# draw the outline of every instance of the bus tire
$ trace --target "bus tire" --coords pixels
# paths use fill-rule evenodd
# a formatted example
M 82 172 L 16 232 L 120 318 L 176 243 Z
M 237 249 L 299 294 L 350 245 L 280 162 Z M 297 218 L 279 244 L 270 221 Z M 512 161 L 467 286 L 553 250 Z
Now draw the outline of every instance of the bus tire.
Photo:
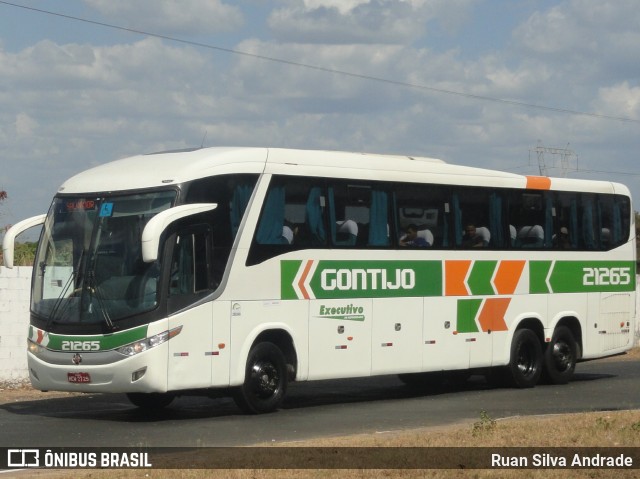
M 148 410 L 159 410 L 166 407 L 174 400 L 175 396 L 169 393 L 127 393 L 126 396 L 131 403 L 141 409 Z
M 514 386 L 520 388 L 530 388 L 535 386 L 539 381 L 542 371 L 543 361 L 542 346 L 536 334 L 532 331 L 528 329 L 520 329 L 515 332 L 511 346 L 510 362 L 507 368 L 509 381 Z
M 244 383 L 235 391 L 234 398 L 237 405 L 245 412 L 252 414 L 260 414 L 274 411 L 280 406 L 286 393 L 288 382 L 288 371 L 284 354 L 275 344 L 268 342 L 262 342 L 254 346 L 249 353 L 246 366 Z
M 543 375 L 546 381 L 552 384 L 566 384 L 571 378 L 574 372 L 577 360 L 577 345 L 571 330 L 565 326 L 559 326 L 554 331 L 551 341 L 547 346 L 544 356 L 544 366 Z

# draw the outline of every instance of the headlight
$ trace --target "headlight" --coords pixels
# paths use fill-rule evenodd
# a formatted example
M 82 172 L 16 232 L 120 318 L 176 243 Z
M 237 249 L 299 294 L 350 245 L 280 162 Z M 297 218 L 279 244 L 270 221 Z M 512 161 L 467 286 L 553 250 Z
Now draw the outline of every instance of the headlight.
M 47 349 L 43 347 L 43 346 L 29 339 L 28 340 L 28 351 L 35 355 L 39 355 L 40 354 Z
M 182 325 L 171 330 L 165 331 L 156 335 L 126 345 L 116 349 L 116 351 L 126 356 L 132 356 L 157 346 L 176 336 L 181 332 Z

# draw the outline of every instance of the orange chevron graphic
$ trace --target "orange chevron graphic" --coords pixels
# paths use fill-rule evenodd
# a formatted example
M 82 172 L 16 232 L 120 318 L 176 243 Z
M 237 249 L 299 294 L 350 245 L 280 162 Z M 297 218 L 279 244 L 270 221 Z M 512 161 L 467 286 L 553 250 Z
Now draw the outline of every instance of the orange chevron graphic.
M 469 292 L 466 285 L 465 280 L 471 264 L 471 260 L 455 260 L 451 261 L 445 261 L 445 295 L 450 296 L 468 296 Z
M 310 299 L 310 295 L 305 286 L 305 282 L 311 268 L 313 264 L 313 260 L 309 260 L 305 265 L 303 272 L 298 283 L 298 287 L 299 287 L 301 292 L 304 299 Z
M 512 298 L 487 298 L 484 302 L 478 316 L 478 321 L 483 332 L 492 331 L 507 331 L 507 326 L 504 317 Z
M 522 260 L 505 260 L 500 262 L 493 281 L 497 294 L 502 295 L 513 295 L 522 274 L 526 261 Z

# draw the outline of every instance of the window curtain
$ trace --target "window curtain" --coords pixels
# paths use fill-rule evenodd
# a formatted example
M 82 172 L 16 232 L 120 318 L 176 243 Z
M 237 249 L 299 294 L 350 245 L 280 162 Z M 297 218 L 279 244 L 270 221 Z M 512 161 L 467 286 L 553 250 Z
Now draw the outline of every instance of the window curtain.
M 553 200 L 551 196 L 547 194 L 545 201 L 545 213 L 544 236 L 544 247 L 551 248 L 553 243 Z
M 579 245 L 579 241 L 578 240 L 579 236 L 578 223 L 578 213 L 577 200 L 572 197 L 570 205 L 570 239 L 571 245 L 573 249 L 577 249 Z
M 612 242 L 611 247 L 614 247 L 620 245 L 623 236 L 622 227 L 622 216 L 620 204 L 618 201 L 614 200 L 613 207 L 613 230 L 611 233 L 611 240 Z
M 462 219 L 462 213 L 458 196 L 455 192 L 452 196 L 452 208 L 453 212 L 454 232 L 454 236 L 455 246 L 460 247 L 462 243 L 463 230 Z
M 337 231 L 336 224 L 336 217 L 335 206 L 334 191 L 333 187 L 328 187 L 328 199 L 329 219 L 329 223 L 331 239 L 333 244 L 336 244 L 336 235 Z
M 491 234 L 491 241 L 492 245 L 500 248 L 504 246 L 504 233 L 502 225 L 502 197 L 496 193 L 492 193 L 490 197 L 489 222 L 489 226 Z
M 239 184 L 235 186 L 232 197 L 230 212 L 230 216 L 232 232 L 233 237 L 235 237 L 237 233 L 244 213 L 246 209 L 253 190 L 252 186 L 245 184 Z
M 368 244 L 372 246 L 385 246 L 389 244 L 388 211 L 388 196 L 385 191 L 373 190 L 371 197 L 371 199 L 369 233 Z
M 583 205 L 582 230 L 583 238 L 586 249 L 595 249 L 594 227 L 593 220 L 593 203 L 591 199 L 585 200 Z
M 314 187 L 310 189 L 306 205 L 306 223 L 313 242 L 315 244 L 325 244 L 326 240 L 326 233 L 323 218 L 323 208 L 321 204 L 322 192 L 322 188 L 318 187 Z
M 261 244 L 287 244 L 288 242 L 283 236 L 285 201 L 285 191 L 284 186 L 275 186 L 269 192 L 264 207 L 261 220 L 258 229 L 256 237 L 257 242 Z

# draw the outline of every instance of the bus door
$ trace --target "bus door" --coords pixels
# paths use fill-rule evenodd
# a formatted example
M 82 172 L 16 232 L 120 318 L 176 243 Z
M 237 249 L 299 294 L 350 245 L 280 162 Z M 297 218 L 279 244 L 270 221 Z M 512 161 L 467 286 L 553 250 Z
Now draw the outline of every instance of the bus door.
M 168 386 L 170 390 L 185 388 L 206 387 L 211 386 L 212 368 L 212 360 L 214 351 L 212 330 L 213 318 L 213 302 L 207 301 L 195 306 L 198 301 L 208 295 L 212 289 L 210 261 L 211 257 L 210 228 L 206 225 L 196 225 L 183 230 L 177 233 L 171 261 L 168 298 L 169 330 L 180 327 L 180 333 L 169 341 L 169 353 Z

